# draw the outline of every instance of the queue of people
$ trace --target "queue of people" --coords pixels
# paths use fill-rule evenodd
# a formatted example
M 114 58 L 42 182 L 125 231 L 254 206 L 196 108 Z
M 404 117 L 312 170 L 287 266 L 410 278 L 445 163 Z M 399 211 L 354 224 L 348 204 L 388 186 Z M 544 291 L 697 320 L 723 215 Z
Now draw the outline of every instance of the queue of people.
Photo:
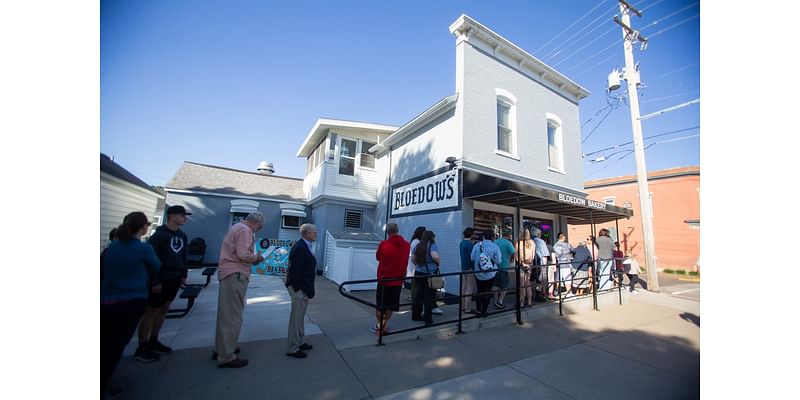
M 152 362 L 173 350 L 157 340 L 168 308 L 187 277 L 186 236 L 180 229 L 190 214 L 183 206 L 172 206 L 167 211 L 167 222 L 145 244 L 141 239 L 151 225 L 144 213 L 134 212 L 127 215 L 120 226 L 111 232 L 111 243 L 101 254 L 101 398 L 115 391 L 107 385 L 115 368 L 138 326 L 139 342 L 134 358 L 143 362 Z M 522 229 L 517 243 L 511 241 L 512 233 L 505 230 L 497 240 L 492 228 L 481 232 L 466 227 L 459 245 L 462 293 L 460 307 L 464 313 L 487 317 L 491 302 L 498 311 L 506 308 L 504 301 L 517 265 L 519 269 L 521 307 L 532 307 L 536 292 L 551 298 L 565 292 L 567 297 L 586 294 L 594 282 L 592 265 L 597 261 L 599 289 L 607 288 L 612 281 L 621 286 L 622 272 L 627 273 L 632 294 L 638 279 L 638 266 L 631 258 L 617 264 L 611 257 L 621 258 L 618 243 L 613 242 L 607 229 L 601 229 L 598 238 L 590 237 L 573 248 L 560 232 L 556 245 L 550 246 L 541 239 L 541 229 Z M 378 282 L 376 296 L 375 325 L 369 330 L 376 335 L 391 333 L 388 324 L 394 312 L 399 311 L 400 298 L 404 280 L 411 278 L 411 320 L 433 326 L 433 315 L 443 313 L 436 305 L 437 289 L 434 278 L 440 274 L 441 259 L 435 233 L 423 226 L 416 228 L 409 243 L 400 235 L 397 223 L 388 222 L 387 239 L 381 242 L 376 252 Z M 219 368 L 240 368 L 248 365 L 248 360 L 240 356 L 238 343 L 251 267 L 265 259 L 254 251 L 255 235 L 264 225 L 264 215 L 253 211 L 242 221 L 230 227 L 222 242 L 218 272 L 219 288 L 215 342 L 212 358 Z M 287 356 L 304 359 L 313 346 L 304 341 L 304 320 L 308 304 L 315 294 L 316 259 L 314 249 L 317 233 L 315 225 L 306 223 L 300 227 L 301 239 L 291 248 L 285 284 L 292 304 L 287 336 Z M 611 271 L 617 271 L 618 279 L 611 279 Z
M 121 225 L 110 232 L 108 245 L 100 256 L 101 361 L 100 398 L 110 398 L 122 389 L 109 387 L 109 382 L 125 348 L 138 328 L 140 342 L 133 357 L 140 362 L 153 362 L 158 360 L 160 355 L 170 353 L 172 349 L 158 341 L 158 335 L 170 305 L 187 276 L 187 240 L 180 228 L 191 213 L 180 205 L 167 208 L 167 223 L 155 231 L 146 244 L 142 239 L 151 224 L 143 212 L 133 212 L 125 216 Z M 248 360 L 239 356 L 240 350 L 238 343 L 251 267 L 263 261 L 263 256 L 254 252 L 255 233 L 264 227 L 264 216 L 259 212 L 252 212 L 242 221 L 230 227 L 223 240 L 220 253 L 218 272 L 219 288 L 215 342 L 212 358 L 219 368 L 240 368 L 248 365 Z M 304 359 L 313 346 L 304 342 L 304 319 L 308 303 L 315 293 L 316 261 L 312 246 L 316 239 L 316 227 L 312 224 L 305 224 L 300 227 L 301 236 L 289 253 L 290 263 L 285 282 L 292 304 L 287 337 L 287 356 Z

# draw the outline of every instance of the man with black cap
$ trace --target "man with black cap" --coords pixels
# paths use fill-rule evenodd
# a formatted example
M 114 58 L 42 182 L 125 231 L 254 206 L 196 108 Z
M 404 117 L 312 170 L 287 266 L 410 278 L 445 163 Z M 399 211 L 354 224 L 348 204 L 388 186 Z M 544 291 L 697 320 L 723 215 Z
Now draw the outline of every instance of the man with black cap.
M 163 324 L 167 313 L 179 289 L 185 282 L 187 275 L 187 252 L 186 248 L 188 244 L 187 236 L 180 228 L 187 220 L 187 216 L 192 214 L 182 206 L 174 205 L 167 209 L 167 221 L 166 225 L 159 226 L 150 238 L 148 242 L 154 249 L 161 263 L 161 268 L 159 273 L 162 289 L 160 293 L 149 293 L 145 314 L 142 318 L 138 328 L 139 346 L 136 351 L 135 358 L 143 362 L 150 362 L 158 360 L 160 354 L 170 353 L 172 349 L 159 342 L 158 335 Z

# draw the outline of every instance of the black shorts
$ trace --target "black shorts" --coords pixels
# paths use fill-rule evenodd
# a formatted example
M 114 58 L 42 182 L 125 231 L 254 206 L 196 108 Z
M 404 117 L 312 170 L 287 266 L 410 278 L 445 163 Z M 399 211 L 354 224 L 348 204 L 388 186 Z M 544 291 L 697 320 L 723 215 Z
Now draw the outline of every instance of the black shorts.
M 399 311 L 400 298 L 402 286 L 384 286 L 379 284 L 377 285 L 376 298 L 376 304 L 378 305 L 377 309 L 381 310 L 381 297 L 385 296 L 383 300 L 384 304 L 383 310 Z
M 502 289 L 506 289 L 509 287 L 510 279 L 509 275 L 509 271 L 503 270 L 499 270 L 496 275 L 497 278 L 494 285 Z
M 168 279 L 161 279 L 162 290 L 160 294 L 155 294 L 151 292 L 148 294 L 147 305 L 149 307 L 160 307 L 166 304 L 166 302 L 170 302 L 174 300 L 180 287 L 181 278 L 172 278 Z

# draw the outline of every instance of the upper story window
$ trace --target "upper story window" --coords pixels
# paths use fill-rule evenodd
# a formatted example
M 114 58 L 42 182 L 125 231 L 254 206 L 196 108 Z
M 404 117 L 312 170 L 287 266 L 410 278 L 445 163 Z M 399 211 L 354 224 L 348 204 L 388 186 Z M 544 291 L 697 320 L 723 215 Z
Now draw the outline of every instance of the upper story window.
M 368 151 L 371 147 L 375 146 L 375 143 L 368 142 L 366 141 L 362 141 L 361 144 L 360 163 L 360 167 L 374 169 L 375 167 L 375 159 L 374 155 L 370 154 Z
M 341 140 L 339 159 L 339 174 L 343 175 L 354 176 L 355 170 L 355 159 L 356 155 L 357 141 L 343 138 Z
M 549 169 L 564 173 L 563 139 L 562 126 L 561 121 L 557 116 L 547 113 L 547 135 L 548 151 Z
M 307 162 L 307 169 L 306 174 L 311 172 L 324 161 L 325 145 L 324 139 L 313 151 L 308 157 Z
M 516 143 L 516 98 L 510 93 L 502 89 L 495 89 L 497 98 L 496 102 L 497 106 L 497 152 L 515 156 L 517 152 Z

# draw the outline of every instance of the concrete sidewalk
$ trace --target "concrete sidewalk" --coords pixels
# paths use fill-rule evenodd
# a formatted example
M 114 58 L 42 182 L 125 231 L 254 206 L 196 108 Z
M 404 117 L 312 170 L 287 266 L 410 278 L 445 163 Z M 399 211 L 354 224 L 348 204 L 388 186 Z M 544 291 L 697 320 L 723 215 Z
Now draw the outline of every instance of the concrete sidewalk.
M 310 302 L 306 330 L 306 341 L 314 346 L 307 359 L 296 359 L 285 356 L 288 318 L 288 294 L 277 276 L 252 275 L 241 342 L 242 354 L 251 363 L 242 369 L 218 369 L 211 358 L 216 312 L 216 281 L 203 290 L 195 308 L 186 318 L 168 320 L 161 341 L 176 349 L 155 363 L 143 364 L 129 356 L 123 357 L 111 383 L 124 389 L 115 399 L 422 399 L 639 398 L 690 399 L 699 397 L 699 304 L 652 293 L 623 297 L 625 305 L 619 306 L 617 292 L 601 296 L 599 311 L 591 311 L 591 298 L 569 303 L 564 317 L 559 317 L 556 304 L 537 305 L 523 314 L 524 326 L 516 325 L 513 312 L 463 323 L 464 334 L 455 334 L 454 324 L 384 337 L 385 346 L 376 346 L 376 337 L 367 330 L 374 322 L 374 310 L 341 296 L 336 285 L 318 276 L 316 297 Z M 394 329 L 420 324 L 411 321 L 407 311 L 395 314 L 390 324 Z M 435 317 L 435 322 L 456 317 L 457 305 L 444 307 L 445 315 Z

